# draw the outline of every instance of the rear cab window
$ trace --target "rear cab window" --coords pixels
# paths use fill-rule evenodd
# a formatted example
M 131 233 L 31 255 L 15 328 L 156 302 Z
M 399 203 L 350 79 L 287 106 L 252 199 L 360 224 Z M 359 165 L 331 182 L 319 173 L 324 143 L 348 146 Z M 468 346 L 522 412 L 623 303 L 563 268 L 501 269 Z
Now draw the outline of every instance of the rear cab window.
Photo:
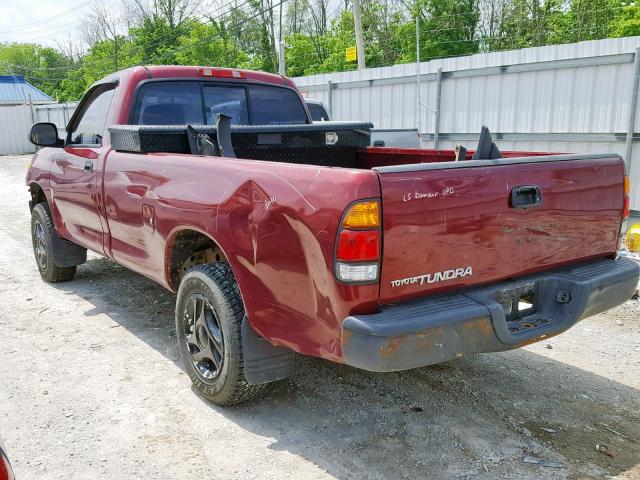
M 138 95 L 134 110 L 135 123 L 146 125 L 170 125 L 201 124 L 205 123 L 199 82 L 173 82 L 151 82 L 143 86 Z
M 284 88 L 265 86 L 254 86 L 248 86 L 248 91 L 251 104 L 252 118 L 252 124 L 258 125 L 307 124 L 307 114 L 298 95 L 294 91 Z
M 297 93 L 290 88 L 270 85 L 216 83 L 215 82 L 159 80 L 146 82 L 139 88 L 132 115 L 132 124 L 153 125 L 215 124 L 217 114 L 224 114 L 232 118 L 232 125 L 269 125 L 308 124 L 307 114 Z

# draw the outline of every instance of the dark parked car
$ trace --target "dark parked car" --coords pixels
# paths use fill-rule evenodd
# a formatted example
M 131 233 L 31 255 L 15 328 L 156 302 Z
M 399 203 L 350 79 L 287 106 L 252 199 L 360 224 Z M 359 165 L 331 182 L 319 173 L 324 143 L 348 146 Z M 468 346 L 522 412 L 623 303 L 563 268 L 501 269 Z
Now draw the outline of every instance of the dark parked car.
M 312 122 L 326 121 L 330 121 L 329 115 L 323 104 L 320 100 L 310 99 L 306 98 L 305 102 L 311 116 Z

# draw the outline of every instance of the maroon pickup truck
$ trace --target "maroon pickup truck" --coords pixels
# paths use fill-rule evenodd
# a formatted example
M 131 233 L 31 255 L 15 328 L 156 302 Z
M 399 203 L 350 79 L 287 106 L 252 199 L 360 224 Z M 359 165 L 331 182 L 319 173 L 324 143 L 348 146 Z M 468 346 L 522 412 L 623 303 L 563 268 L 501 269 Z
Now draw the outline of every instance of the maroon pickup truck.
M 232 404 L 258 395 L 266 383 L 289 376 L 296 352 L 373 371 L 393 371 L 424 366 L 475 353 L 509 350 L 557 335 L 582 319 L 623 303 L 632 295 L 640 274 L 636 263 L 617 257 L 621 226 L 630 205 L 624 160 L 615 154 L 549 154 L 499 151 L 484 131 L 476 153 L 369 147 L 370 123 L 314 122 L 292 80 L 277 75 L 233 69 L 161 66 L 129 68 L 93 84 L 78 106 L 61 140 L 54 124 L 35 124 L 30 141 L 42 147 L 34 156 L 25 181 L 30 189 L 34 254 L 43 279 L 50 282 L 71 280 L 89 249 L 154 280 L 177 295 L 175 315 L 178 342 L 187 373 L 201 393 L 216 404 Z

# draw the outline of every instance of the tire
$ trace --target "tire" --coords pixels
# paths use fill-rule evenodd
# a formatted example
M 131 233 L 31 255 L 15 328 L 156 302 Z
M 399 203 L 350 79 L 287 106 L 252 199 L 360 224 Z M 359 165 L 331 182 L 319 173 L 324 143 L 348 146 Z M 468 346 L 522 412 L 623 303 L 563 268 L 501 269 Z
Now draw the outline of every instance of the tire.
M 31 227 L 32 241 L 36 262 L 41 276 L 43 280 L 53 283 L 72 280 L 76 272 L 76 266 L 62 267 L 55 264 L 52 246 L 52 236 L 54 232 L 53 222 L 48 204 L 44 203 L 39 203 L 33 208 L 31 222 Z
M 264 391 L 266 384 L 252 385 L 247 382 L 244 373 L 241 331 L 242 322 L 245 314 L 241 294 L 229 265 L 221 262 L 193 266 L 183 279 L 178 290 L 175 314 L 177 339 L 185 370 L 191 379 L 196 390 L 204 397 L 215 404 L 224 406 L 237 404 L 257 397 Z

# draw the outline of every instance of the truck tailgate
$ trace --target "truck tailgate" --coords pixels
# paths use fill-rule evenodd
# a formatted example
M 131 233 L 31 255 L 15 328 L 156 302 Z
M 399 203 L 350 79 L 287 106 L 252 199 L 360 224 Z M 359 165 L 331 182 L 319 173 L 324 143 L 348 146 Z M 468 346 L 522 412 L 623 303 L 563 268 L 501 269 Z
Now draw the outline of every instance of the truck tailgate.
M 466 161 L 376 168 L 381 182 L 383 233 L 380 303 L 388 303 L 433 293 L 495 281 L 613 254 L 616 250 L 623 207 L 624 164 L 620 156 L 610 155 L 569 155 L 486 161 Z

